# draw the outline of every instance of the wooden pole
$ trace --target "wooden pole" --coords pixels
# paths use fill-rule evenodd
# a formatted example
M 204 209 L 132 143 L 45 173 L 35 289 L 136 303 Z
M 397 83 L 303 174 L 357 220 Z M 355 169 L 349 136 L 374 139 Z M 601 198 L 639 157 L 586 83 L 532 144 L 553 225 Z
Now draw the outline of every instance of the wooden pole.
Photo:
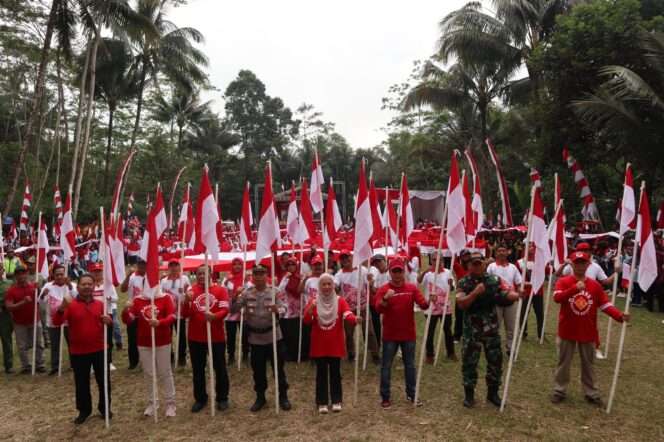
M 58 377 L 61 377 L 62 373 L 62 365 L 63 349 L 65 341 L 64 332 L 64 324 L 61 324 L 59 328 L 60 328 L 59 333 L 60 337 L 59 338 L 59 343 L 58 366 Z M 68 298 L 70 295 L 69 286 L 67 284 L 66 294 Z M 67 275 L 68 271 L 69 264 L 67 267 Z
M 442 350 L 443 333 L 446 317 L 447 312 L 446 308 L 447 306 L 447 302 L 444 307 L 443 315 L 441 319 L 441 326 L 439 334 L 437 340 L 434 361 L 434 366 L 438 366 L 439 356 Z M 453 268 L 456 257 L 456 255 L 453 255 L 451 261 L 451 267 Z
M 244 313 L 244 307 L 240 310 L 239 337 L 239 343 L 236 347 L 237 359 L 237 368 L 239 372 L 241 369 L 243 337 Z M 247 246 L 245 243 L 243 246 L 243 259 L 242 280 L 243 288 L 246 280 L 246 270 L 247 250 Z M 235 287 L 234 290 L 238 290 Z
M 211 322 L 206 318 L 206 331 L 207 335 L 208 357 L 209 380 L 209 384 L 211 403 L 211 416 L 215 416 L 216 403 L 215 398 L 216 393 L 215 389 L 214 372 L 211 333 Z M 206 249 L 205 254 L 205 291 L 206 313 L 210 314 L 210 300 L 209 289 L 210 269 L 208 261 L 208 253 Z
M 272 312 L 272 330 L 273 352 L 273 365 L 275 388 L 275 406 L 276 404 L 275 412 L 279 415 L 279 394 L 278 371 L 277 337 L 276 328 L 277 327 L 276 314 Z M 272 300 L 272 304 L 276 306 L 276 291 L 274 283 L 275 283 L 275 262 L 274 253 L 271 253 L 271 278 Z
M 355 406 L 357 404 L 358 394 L 359 370 L 359 362 L 360 340 L 361 327 L 354 327 L 355 339 L 355 350 L 354 373 L 354 387 L 353 402 Z M 361 291 L 362 283 L 361 278 L 362 274 L 358 266 L 358 277 L 357 281 L 358 293 Z M 360 302 L 359 295 L 356 301 L 356 316 L 359 318 L 361 315 Z
M 108 327 L 104 322 L 103 327 L 103 355 L 104 371 L 103 375 L 104 401 L 104 417 L 106 430 L 110 428 L 109 401 L 109 387 L 108 354 Z M 102 235 L 102 239 L 100 242 L 100 253 L 102 257 L 104 257 L 106 244 L 104 237 L 105 233 L 105 224 L 104 211 L 103 207 L 100 207 L 100 222 Z M 108 315 L 106 298 L 104 293 L 103 302 L 103 315 L 106 316 Z M 102 286 L 105 287 L 104 276 L 103 277 Z M 60 344 L 62 347 L 62 340 Z M 107 265 L 111 265 L 109 262 Z
M 542 330 L 541 334 L 539 338 L 539 344 L 542 345 L 543 344 L 546 327 L 548 310 L 549 308 L 551 295 L 552 285 L 554 277 L 554 269 L 552 265 L 548 281 L 546 293 L 545 294 L 543 319 Z M 553 219 L 556 220 L 559 214 L 559 212 L 562 208 L 563 200 L 561 199 L 558 203 Z M 562 228 L 564 229 L 564 225 Z
M 303 302 L 304 304 L 306 294 L 301 292 L 300 297 L 300 312 L 299 323 L 298 346 L 298 365 L 301 361 L 302 350 L 303 335 Z M 302 272 L 303 260 L 303 246 L 304 245 L 300 244 L 300 260 L 299 271 Z
M 520 325 L 519 316 L 522 304 L 522 299 L 520 295 L 517 304 L 517 319 L 515 322 L 516 328 L 514 332 L 508 366 L 500 409 L 501 414 L 503 412 L 506 404 L 510 380 L 514 361 L 516 342 L 517 337 L 519 333 L 519 327 Z M 527 262 L 527 255 L 531 239 L 532 221 L 532 214 L 534 206 L 535 188 L 533 185 L 531 193 L 530 209 L 528 213 L 528 230 L 525 245 L 525 252 L 526 264 Z M 522 267 L 522 281 L 520 291 L 522 294 L 525 288 L 527 264 Z
M 179 347 L 181 331 L 181 315 L 182 295 L 184 294 L 179 292 L 183 287 L 178 288 L 177 304 L 176 327 L 176 332 L 175 355 L 173 365 L 173 373 L 175 376 L 175 369 L 178 362 L 179 356 Z M 186 244 L 183 242 L 181 253 L 180 262 L 184 260 Z M 180 285 L 182 275 L 180 275 Z
M 37 314 L 38 310 L 37 303 L 38 305 L 39 285 L 39 274 L 38 270 L 39 264 L 39 236 L 41 227 L 42 213 L 40 210 L 38 217 L 37 232 L 37 241 L 35 245 L 35 285 L 33 317 L 33 335 L 32 358 L 32 376 L 35 376 L 36 372 L 36 357 L 37 337 L 38 321 Z

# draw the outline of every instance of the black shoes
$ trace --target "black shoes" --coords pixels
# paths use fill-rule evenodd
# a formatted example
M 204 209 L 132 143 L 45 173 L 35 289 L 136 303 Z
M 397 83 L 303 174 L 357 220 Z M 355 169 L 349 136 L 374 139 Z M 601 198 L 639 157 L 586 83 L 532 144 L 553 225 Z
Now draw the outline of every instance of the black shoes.
M 292 406 L 287 397 L 283 397 L 285 398 L 280 398 L 279 403 L 280 408 L 284 411 L 288 411 L 291 410 Z
M 502 401 L 498 393 L 498 387 L 496 386 L 492 386 L 488 388 L 487 397 L 487 401 L 496 406 L 496 407 L 500 407 L 502 403 Z
M 197 413 L 201 411 L 206 405 L 206 403 L 200 402 L 196 402 L 192 405 L 191 410 L 192 413 Z
M 261 410 L 266 404 L 266 401 L 264 396 L 257 396 L 257 397 L 253 405 L 251 406 L 250 411 L 253 412 L 257 412 Z
M 474 393 L 474 388 L 470 387 L 464 387 L 465 397 L 464 396 L 463 406 L 467 408 L 473 408 L 475 404 Z
M 137 364 L 130 364 L 128 368 L 129 370 L 133 370 L 139 365 Z
M 46 373 L 46 371 L 47 371 L 45 367 L 37 367 L 36 369 L 36 373 L 40 373 L 41 374 Z M 56 372 L 57 374 L 57 369 Z
M 224 411 L 228 409 L 229 408 L 229 404 L 228 400 L 221 400 L 216 402 L 216 406 L 217 410 L 222 411 Z
M 86 421 L 89 416 L 89 414 L 84 414 L 80 413 L 78 417 L 74 419 L 74 424 L 76 425 L 80 425 L 84 423 Z
M 585 396 L 585 400 L 589 403 L 597 407 L 602 408 L 604 407 L 604 403 L 600 397 L 595 397 Z
M 56 368 L 52 369 L 51 369 L 48 374 L 50 376 L 56 375 L 58 373 L 58 369 Z

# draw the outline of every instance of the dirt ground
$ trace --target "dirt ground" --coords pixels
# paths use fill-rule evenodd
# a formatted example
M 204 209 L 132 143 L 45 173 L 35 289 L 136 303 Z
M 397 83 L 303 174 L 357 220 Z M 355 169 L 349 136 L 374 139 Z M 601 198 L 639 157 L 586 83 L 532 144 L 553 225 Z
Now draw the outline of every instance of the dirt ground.
M 625 354 L 614 409 L 610 416 L 584 402 L 580 386 L 578 360 L 574 364 L 568 400 L 559 406 L 549 403 L 553 369 L 556 361 L 554 338 L 558 307 L 554 305 L 549 312 L 547 340 L 541 347 L 531 335 L 524 343 L 522 352 L 514 370 L 508 405 L 504 413 L 485 403 L 484 364 L 482 357 L 477 393 L 478 405 L 472 410 L 463 409 L 460 363 L 444 360 L 436 367 L 425 365 L 422 377 L 422 408 L 414 409 L 405 399 L 402 363 L 395 358 L 392 386 L 393 406 L 388 410 L 381 410 L 378 392 L 379 382 L 378 367 L 369 363 L 367 371 L 360 373 L 358 404 L 353 404 L 353 364 L 343 362 L 344 409 L 341 414 L 318 416 L 314 406 L 314 367 L 308 363 L 286 365 L 293 411 L 276 413 L 270 384 L 267 408 L 255 415 L 247 411 L 254 398 L 250 367 L 229 369 L 231 409 L 212 418 L 208 408 L 198 414 L 192 414 L 192 381 L 189 367 L 175 372 L 178 411 L 177 418 L 167 420 L 162 416 L 157 424 L 141 414 L 147 403 L 147 384 L 141 371 L 129 371 L 125 352 L 114 351 L 114 361 L 119 370 L 112 372 L 113 417 L 110 430 L 104 428 L 103 419 L 96 416 L 77 428 L 72 422 L 75 416 L 73 374 L 67 370 L 61 378 L 42 375 L 1 375 L 0 380 L 0 439 L 5 440 L 238 440 L 479 440 L 664 440 L 664 382 L 661 375 L 664 364 L 663 315 L 635 309 L 633 322 L 628 328 Z M 597 361 L 596 368 L 603 399 L 607 399 L 617 350 L 619 327 L 614 327 L 610 360 Z M 423 322 L 418 314 L 418 336 L 422 334 Z M 606 332 L 605 317 L 600 322 L 601 336 Z M 93 386 L 93 401 L 97 391 Z

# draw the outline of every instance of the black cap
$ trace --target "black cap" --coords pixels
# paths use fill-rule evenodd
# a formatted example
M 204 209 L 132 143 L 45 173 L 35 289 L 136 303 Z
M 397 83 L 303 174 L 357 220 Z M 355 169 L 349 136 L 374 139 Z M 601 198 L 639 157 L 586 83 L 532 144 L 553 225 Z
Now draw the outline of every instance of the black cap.
M 471 254 L 470 250 L 466 249 L 463 249 L 459 254 L 460 257 L 468 254 Z
M 484 257 L 481 253 L 477 252 L 473 252 L 472 254 L 471 252 L 471 259 L 470 257 L 471 262 L 482 261 L 484 261 Z
M 264 266 L 260 264 L 258 264 L 252 268 L 252 272 L 253 274 L 260 273 L 267 273 L 267 268 Z
M 385 260 L 385 256 L 382 254 L 377 254 L 372 257 L 371 262 L 377 262 L 375 261 Z
M 27 268 L 25 266 L 21 265 L 17 265 L 14 272 L 15 274 L 27 272 Z

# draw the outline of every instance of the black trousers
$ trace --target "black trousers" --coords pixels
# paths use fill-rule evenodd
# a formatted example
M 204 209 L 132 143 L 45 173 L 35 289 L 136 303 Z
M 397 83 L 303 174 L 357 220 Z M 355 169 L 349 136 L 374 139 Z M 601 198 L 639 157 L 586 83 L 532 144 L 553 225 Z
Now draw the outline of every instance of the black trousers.
M 309 360 L 311 331 L 311 326 L 303 324 L 302 335 L 302 343 L 301 356 L 301 360 Z
M 532 308 L 535 312 L 537 324 L 537 337 L 541 336 L 542 329 L 543 325 L 543 296 L 534 296 L 532 300 Z M 524 329 L 523 332 L 525 338 L 527 335 L 527 317 L 524 324 L 524 317 L 526 312 L 527 302 L 526 298 L 526 302 L 522 302 L 522 306 L 520 314 L 520 323 L 523 324 Z
M 372 325 L 374 329 L 376 339 L 378 348 L 382 347 L 381 346 L 381 336 L 382 338 L 381 329 L 381 322 L 380 313 L 372 306 L 370 306 L 370 310 Z
M 225 321 L 227 341 L 226 340 L 227 352 L 229 361 L 234 360 L 235 356 L 236 349 L 237 335 L 239 332 L 240 325 L 240 321 Z M 243 324 L 242 342 L 241 346 L 242 348 L 242 352 L 243 358 L 247 356 L 249 352 L 248 334 L 246 324 L 247 323 Z
M 253 373 L 254 389 L 258 396 L 264 396 L 266 390 L 268 385 L 267 376 L 267 364 L 268 359 L 274 371 L 273 345 L 271 343 L 264 345 L 251 345 L 251 364 Z M 284 369 L 284 345 L 283 340 L 277 341 L 277 374 L 279 386 L 279 391 L 280 399 L 287 398 L 288 385 Z
M 187 331 L 186 319 L 182 318 L 178 321 L 180 321 L 180 332 L 179 341 L 177 345 L 177 360 L 179 365 L 183 365 L 186 363 L 187 345 Z M 172 326 L 172 332 L 175 337 L 177 334 L 177 330 L 176 323 L 175 321 Z M 173 355 L 171 352 L 171 359 L 173 359 Z
M 442 315 L 432 315 L 430 326 L 429 328 L 426 343 L 426 357 L 435 357 L 435 341 L 434 343 L 435 332 L 437 325 L 442 320 Z M 454 347 L 454 337 L 452 333 L 452 314 L 446 314 L 444 327 L 443 328 L 445 347 L 447 356 L 450 357 L 455 354 Z
M 297 361 L 299 342 L 299 328 L 300 318 L 290 318 L 286 319 L 280 319 L 280 327 L 282 331 L 284 344 L 285 344 L 285 360 L 291 362 Z
M 206 371 L 208 351 L 208 347 L 206 342 L 199 342 L 189 341 L 189 346 L 193 377 L 193 393 L 196 402 L 205 403 L 208 401 L 208 395 L 206 389 Z M 229 390 L 229 381 L 225 357 L 225 342 L 212 342 L 212 361 L 215 374 L 215 398 L 217 402 L 228 400 Z
M 462 336 L 463 330 L 463 311 L 455 304 L 454 335 L 454 340 L 460 341 Z
M 98 352 L 78 355 L 71 355 L 71 362 L 74 373 L 76 396 L 76 407 L 80 414 L 85 415 L 90 415 L 92 411 L 92 401 L 90 387 L 90 372 L 92 367 L 94 370 L 94 374 L 99 393 L 98 411 L 103 415 L 105 410 L 104 403 L 104 357 L 103 350 Z M 109 374 L 108 385 L 108 394 L 109 412 L 111 401 L 111 380 Z
M 139 356 L 137 344 L 137 326 L 139 322 L 135 321 L 127 325 L 127 346 L 129 365 L 134 366 L 138 365 L 139 361 Z
M 48 332 L 51 344 L 50 349 L 51 370 L 57 370 L 58 368 L 60 345 L 60 327 L 48 327 Z M 64 336 L 67 343 L 68 343 L 68 327 L 64 327 Z M 70 360 L 70 366 L 71 364 L 71 358 Z
M 340 367 L 341 358 L 331 357 L 324 357 L 322 358 L 316 358 L 316 404 L 328 406 L 330 395 L 332 404 L 342 403 L 342 387 Z M 328 386 L 329 388 L 329 396 L 328 393 Z

